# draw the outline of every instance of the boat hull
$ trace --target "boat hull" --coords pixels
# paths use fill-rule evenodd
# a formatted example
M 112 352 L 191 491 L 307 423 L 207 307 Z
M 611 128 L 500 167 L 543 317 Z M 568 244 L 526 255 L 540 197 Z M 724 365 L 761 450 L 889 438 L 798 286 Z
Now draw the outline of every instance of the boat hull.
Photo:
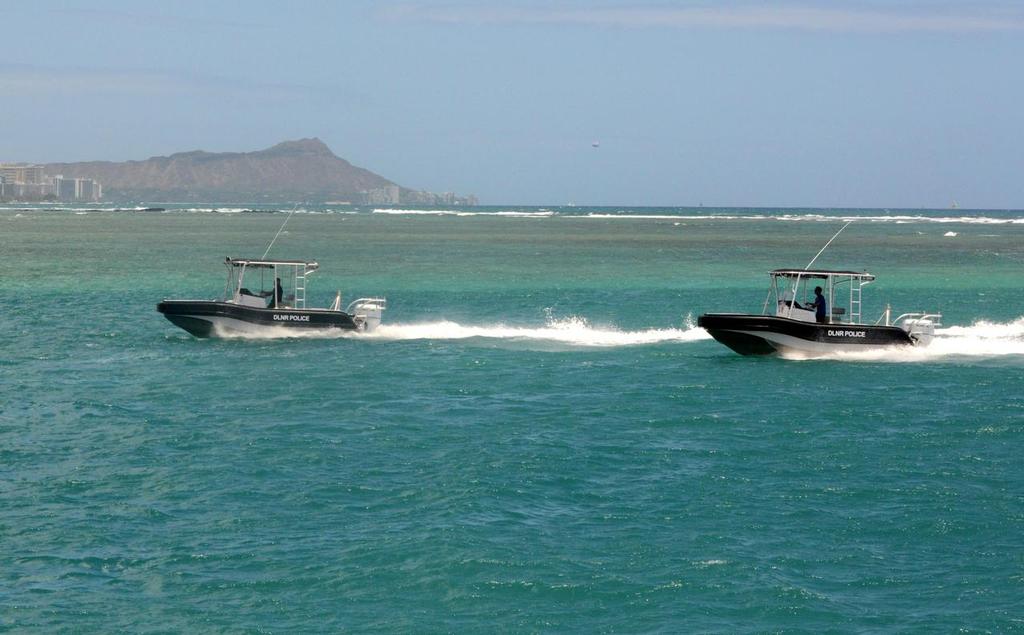
M 712 337 L 741 355 L 758 355 L 791 354 L 807 356 L 818 356 L 838 352 L 849 352 L 915 344 L 914 340 L 901 328 L 892 326 L 825 324 L 807 322 L 780 317 L 742 314 L 706 314 L 699 317 L 698 326 L 705 328 Z
M 300 332 L 320 330 L 359 330 L 361 326 L 349 313 L 319 309 L 274 309 L 243 306 L 227 302 L 178 300 L 166 300 L 157 304 L 157 310 L 171 322 L 196 337 L 202 338 L 265 333 L 279 333 L 284 329 Z

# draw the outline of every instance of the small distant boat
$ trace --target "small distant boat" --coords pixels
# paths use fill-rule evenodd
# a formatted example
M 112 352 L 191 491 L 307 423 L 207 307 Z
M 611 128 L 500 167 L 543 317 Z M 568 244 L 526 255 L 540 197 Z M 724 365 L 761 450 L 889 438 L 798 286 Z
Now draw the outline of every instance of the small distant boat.
M 874 276 L 866 272 L 827 270 L 779 269 L 770 272 L 771 285 L 761 314 L 709 313 L 698 317 L 698 326 L 705 328 L 713 338 L 742 355 L 794 354 L 804 356 L 819 356 L 836 352 L 848 352 L 895 346 L 926 346 L 931 342 L 937 326 L 941 326 L 939 313 L 905 313 L 892 320 L 889 306 L 875 324 L 864 324 L 861 320 L 862 288 L 875 280 Z M 814 286 L 821 286 L 828 306 L 833 308 L 824 322 L 818 322 L 810 300 Z M 846 306 L 837 308 L 834 302 L 845 302 Z
M 284 260 L 261 260 L 226 258 L 224 262 L 228 270 L 224 300 L 163 300 L 156 309 L 175 325 L 200 338 L 227 336 L 238 334 L 280 333 L 280 328 L 296 331 L 331 330 L 372 331 L 379 325 L 386 306 L 386 298 L 360 298 L 353 301 L 343 311 L 340 290 L 331 306 L 326 308 L 306 308 L 306 290 L 309 279 L 320 267 L 316 261 Z M 258 291 L 251 291 L 246 285 L 252 286 L 253 277 L 258 283 Z

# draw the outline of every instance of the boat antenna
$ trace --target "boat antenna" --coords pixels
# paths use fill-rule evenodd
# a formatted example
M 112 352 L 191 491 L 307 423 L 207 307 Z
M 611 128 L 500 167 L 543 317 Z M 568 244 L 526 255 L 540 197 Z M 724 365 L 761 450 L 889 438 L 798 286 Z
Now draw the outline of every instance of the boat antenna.
M 809 269 L 817 259 L 829 246 L 842 231 L 846 229 L 853 221 L 848 221 L 845 225 L 836 232 L 832 237 L 811 260 L 804 268 L 805 271 Z
M 296 203 L 282 224 L 277 233 L 268 246 L 261 259 L 264 260 L 279 236 L 283 230 L 288 221 L 295 212 L 298 204 Z

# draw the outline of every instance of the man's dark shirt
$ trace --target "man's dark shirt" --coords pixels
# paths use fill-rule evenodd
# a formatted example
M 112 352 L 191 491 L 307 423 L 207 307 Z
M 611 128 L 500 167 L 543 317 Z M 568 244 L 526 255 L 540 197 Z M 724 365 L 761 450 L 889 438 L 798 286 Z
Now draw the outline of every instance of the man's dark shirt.
M 816 294 L 813 304 L 816 309 L 816 317 L 817 321 L 822 322 L 827 314 L 827 304 L 822 294 Z

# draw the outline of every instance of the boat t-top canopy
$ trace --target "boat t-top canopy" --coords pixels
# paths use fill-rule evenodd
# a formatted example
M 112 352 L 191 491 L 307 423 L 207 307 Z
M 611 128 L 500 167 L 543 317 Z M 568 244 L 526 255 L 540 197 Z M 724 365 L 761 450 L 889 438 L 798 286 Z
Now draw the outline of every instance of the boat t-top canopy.
M 302 266 L 308 271 L 312 271 L 318 269 L 319 264 L 315 261 L 289 260 L 260 260 L 235 258 L 225 257 L 225 264 L 234 267 L 263 268 L 271 268 L 281 266 L 292 266 L 297 267 Z
M 869 282 L 875 280 L 875 276 L 866 272 L 862 272 L 839 270 L 815 270 L 793 269 L 778 269 L 770 272 L 770 275 L 774 277 L 801 278 L 813 278 L 826 279 L 834 277 L 855 278 L 865 282 Z
M 813 299 L 810 296 L 810 290 L 816 285 L 823 288 L 826 304 L 830 309 L 829 322 L 835 324 L 860 324 L 862 300 L 861 288 L 875 281 L 875 276 L 863 271 L 791 268 L 775 269 L 770 272 L 771 285 L 761 314 L 768 315 L 772 296 L 776 297 L 776 303 L 771 305 L 776 316 L 808 321 L 816 321 Z M 847 306 L 837 306 L 836 302 L 842 302 Z
M 227 279 L 225 289 L 225 297 L 240 297 L 245 294 L 251 294 L 243 287 L 247 272 L 259 271 L 259 283 L 261 292 L 255 295 L 259 297 L 270 296 L 275 298 L 272 305 L 276 309 L 280 302 L 285 302 L 291 308 L 305 308 L 307 280 L 318 270 L 319 265 L 316 261 L 294 260 L 273 260 L 234 258 L 226 257 L 224 263 L 227 268 Z M 268 292 L 263 291 L 264 277 L 267 272 L 271 272 L 271 283 L 276 282 L 277 292 L 273 288 Z M 293 292 L 286 297 L 281 290 L 283 286 L 289 286 Z M 280 283 L 284 278 L 284 285 Z

